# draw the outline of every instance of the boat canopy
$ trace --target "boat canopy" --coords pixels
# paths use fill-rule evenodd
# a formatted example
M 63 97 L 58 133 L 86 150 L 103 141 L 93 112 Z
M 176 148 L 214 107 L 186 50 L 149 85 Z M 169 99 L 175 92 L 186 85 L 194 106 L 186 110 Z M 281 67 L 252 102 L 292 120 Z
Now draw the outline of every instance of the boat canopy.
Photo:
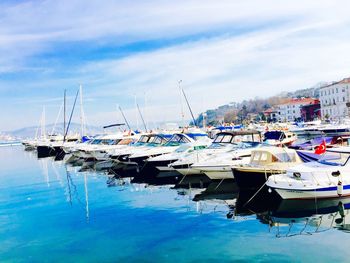
M 234 126 L 220 126 L 213 128 L 215 129 L 219 129 L 217 130 L 223 131 L 232 130 L 239 129 L 243 128 L 243 125 L 236 125 Z
M 228 131 L 222 132 L 217 134 L 213 141 L 213 143 L 237 143 L 245 141 L 251 141 L 255 142 L 255 141 L 259 142 L 261 138 L 260 136 L 261 134 L 260 132 L 255 130 L 250 130 L 252 131 Z
M 179 133 L 175 133 L 177 134 L 174 134 L 164 146 L 177 146 L 184 143 L 191 143 L 189 142 L 193 141 L 190 137 L 185 134 Z
M 290 147 L 290 148 L 297 149 L 312 149 L 317 146 L 319 146 L 324 140 L 327 145 L 331 143 L 333 139 L 333 137 L 316 137 L 316 138 L 309 140 L 298 140 L 293 143 Z
M 285 149 L 287 148 L 273 147 L 266 147 L 268 148 L 263 147 L 265 148 L 260 148 L 252 151 L 251 159 L 250 163 L 253 164 L 257 164 L 262 165 L 271 163 L 286 162 L 301 162 L 301 161 L 298 155 L 295 150 Z
M 172 134 L 159 134 L 153 133 L 151 134 L 145 134 L 141 135 L 140 139 L 134 144 L 132 145 L 137 146 L 148 145 L 146 146 L 158 145 L 166 143 L 172 136 Z

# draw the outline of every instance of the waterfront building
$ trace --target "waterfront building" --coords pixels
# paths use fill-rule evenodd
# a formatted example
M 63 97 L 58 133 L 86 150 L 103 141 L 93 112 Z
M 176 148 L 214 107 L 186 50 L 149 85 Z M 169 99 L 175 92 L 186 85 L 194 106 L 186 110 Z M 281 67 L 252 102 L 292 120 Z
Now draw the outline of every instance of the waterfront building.
M 350 78 L 346 78 L 337 82 L 333 82 L 333 83 L 323 87 L 320 90 L 321 115 L 322 119 L 341 120 L 349 116 L 349 112 L 350 100 L 349 94 Z
M 278 112 L 277 113 L 277 120 L 283 122 L 288 122 L 299 121 L 303 120 L 301 110 L 303 106 L 310 105 L 319 104 L 318 100 L 314 98 L 294 98 L 282 104 L 277 105 L 276 107 Z
M 278 112 L 277 109 L 276 109 L 272 107 L 273 108 L 270 108 L 264 111 L 263 113 L 265 116 L 268 122 L 276 122 L 277 120 L 277 116 Z
M 315 99 L 313 103 L 308 104 L 301 107 L 300 112 L 301 110 L 301 119 L 306 122 L 309 121 L 311 121 L 322 118 L 321 117 L 320 102 L 318 99 Z

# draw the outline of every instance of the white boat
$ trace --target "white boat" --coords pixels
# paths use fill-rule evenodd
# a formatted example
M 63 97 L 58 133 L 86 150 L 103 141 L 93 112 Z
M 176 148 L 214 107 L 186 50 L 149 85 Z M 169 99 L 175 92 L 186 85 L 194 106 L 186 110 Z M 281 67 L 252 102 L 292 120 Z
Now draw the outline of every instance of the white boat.
M 129 156 L 138 152 L 139 151 L 143 151 L 154 147 L 158 147 L 166 143 L 168 139 L 173 135 L 169 134 L 157 134 L 151 133 L 153 134 L 142 134 L 137 142 L 123 147 L 115 147 L 106 153 L 105 157 L 109 156 L 105 161 L 101 161 L 95 164 L 95 170 L 104 170 L 112 168 L 115 172 L 120 169 L 124 168 L 128 164 L 127 160 Z
M 33 140 L 27 139 L 29 140 L 24 140 L 22 141 L 22 145 L 23 145 L 26 151 L 31 151 L 36 150 L 37 145 L 38 141 L 38 139 L 31 139 Z
M 233 156 L 233 152 L 245 144 L 248 145 L 250 141 L 257 145 L 261 141 L 260 132 L 253 130 L 249 131 L 226 131 L 218 133 L 214 139 L 211 145 L 205 149 L 201 151 L 192 153 L 185 155 L 177 161 L 171 164 L 170 166 L 180 173 L 184 175 L 192 175 L 205 174 L 201 166 L 206 166 L 206 163 L 227 153 L 231 152 L 231 154 L 226 156 L 228 159 L 232 160 Z
M 72 154 L 69 158 L 68 162 L 73 162 L 80 159 L 85 160 L 90 159 L 94 159 L 94 158 L 90 153 L 90 152 L 103 146 L 117 144 L 122 138 L 122 133 L 116 133 L 118 134 L 114 134 L 100 135 L 96 136 L 90 140 L 83 143 L 79 143 L 74 146 L 68 147 L 63 147 L 64 151 Z
M 264 138 L 263 142 L 268 145 L 273 146 L 288 146 L 292 144 L 293 142 L 297 140 L 297 135 L 294 133 L 289 131 L 281 130 L 272 130 L 264 133 Z
M 184 144 L 179 147 L 174 151 L 170 153 L 165 154 L 147 159 L 147 162 L 151 164 L 155 163 L 160 164 L 164 164 L 162 165 L 154 165 L 159 171 L 163 172 L 170 171 L 174 171 L 175 169 L 170 166 L 170 164 L 176 161 L 186 154 L 199 154 L 200 151 L 206 148 L 211 144 L 211 140 L 207 139 L 209 140 L 202 140 Z
M 307 137 L 307 138 L 312 137 L 322 136 L 325 134 L 320 130 L 321 126 L 321 122 L 320 120 L 316 120 L 316 121 L 307 122 L 298 124 L 298 126 L 293 127 L 289 130 L 292 132 L 296 134 L 298 138 Z
M 169 153 L 173 152 L 181 146 L 181 145 L 191 143 L 197 141 L 210 141 L 206 133 L 196 130 L 198 131 L 192 132 L 192 131 L 184 133 L 176 133 L 170 138 L 168 142 L 163 145 L 159 147 L 155 147 L 143 150 L 143 149 L 129 156 L 128 160 L 131 162 L 135 162 L 139 164 L 143 163 L 145 161 L 149 158 Z M 170 164 L 166 162 L 158 162 L 152 161 L 152 166 L 162 166 Z
M 209 177 L 211 180 L 234 179 L 232 172 L 232 167 L 240 165 L 248 164 L 249 163 L 252 150 L 261 145 L 258 143 L 241 142 L 234 151 L 232 151 L 214 156 L 214 157 L 191 165 L 191 168 L 198 171 L 198 173 L 202 173 Z
M 171 138 L 173 134 L 168 134 L 158 133 L 160 134 L 154 133 L 150 133 L 152 134 L 142 134 L 138 141 L 136 143 L 132 144 L 125 148 L 121 149 L 113 149 L 109 154 L 110 158 L 114 160 L 124 161 L 127 157 L 139 151 L 142 151 L 156 147 L 162 146 L 163 145 Z
M 89 149 L 88 151 L 91 156 L 97 161 L 104 161 L 110 158 L 110 152 L 114 150 L 123 150 L 127 148 L 133 143 L 137 141 L 138 140 L 140 136 L 138 135 L 123 135 L 119 140 L 114 142 L 113 144 L 103 145 L 100 146 L 93 149 Z
M 287 169 L 302 163 L 302 161 L 299 156 L 295 150 L 282 147 L 260 147 L 262 148 L 253 149 L 252 151 L 250 160 L 248 164 L 232 167 L 233 176 L 238 185 L 241 189 L 252 188 L 259 188 L 266 183 L 267 178 L 273 174 L 278 174 L 285 173 Z
M 301 164 L 290 169 L 284 174 L 271 175 L 267 181 L 266 185 L 277 192 L 283 199 L 306 199 L 329 198 L 338 198 L 350 195 L 350 163 L 349 159 L 350 155 L 350 147 L 341 147 L 328 149 L 327 151 L 318 161 Z

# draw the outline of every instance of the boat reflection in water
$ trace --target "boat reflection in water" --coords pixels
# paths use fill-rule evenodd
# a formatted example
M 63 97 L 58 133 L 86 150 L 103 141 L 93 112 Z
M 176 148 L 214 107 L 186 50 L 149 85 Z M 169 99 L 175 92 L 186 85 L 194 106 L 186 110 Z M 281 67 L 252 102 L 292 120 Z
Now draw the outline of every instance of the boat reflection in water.
M 277 209 L 273 211 L 268 211 L 257 215 L 258 219 L 264 224 L 268 224 L 271 231 L 274 229 L 276 230 L 276 237 L 289 237 L 297 235 L 310 235 L 326 231 L 334 228 L 346 232 L 350 232 L 350 224 L 345 221 L 349 221 L 350 205 L 350 198 L 342 199 L 316 200 L 282 200 Z
M 226 217 L 231 219 L 234 215 L 234 212 L 239 191 L 237 184 L 232 180 L 225 180 L 218 182 L 213 182 L 203 191 L 199 193 L 194 196 L 193 200 L 197 205 L 197 212 L 203 213 L 207 211 L 207 210 L 216 212 L 220 211 L 227 212 Z

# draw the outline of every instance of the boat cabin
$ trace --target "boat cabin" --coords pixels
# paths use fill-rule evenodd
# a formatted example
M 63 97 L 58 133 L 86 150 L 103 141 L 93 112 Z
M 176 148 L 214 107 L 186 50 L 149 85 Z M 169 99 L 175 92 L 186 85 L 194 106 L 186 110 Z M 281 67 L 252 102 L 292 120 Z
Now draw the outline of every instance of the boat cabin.
M 268 164 L 283 163 L 300 163 L 302 162 L 296 151 L 294 150 L 284 148 L 274 147 L 264 147 L 262 148 L 256 149 L 252 151 L 250 163 L 252 165 L 261 165 L 263 166 Z
M 253 130 L 251 131 L 228 131 L 222 132 L 217 134 L 209 148 L 213 148 L 224 147 L 230 145 L 241 145 L 243 149 L 244 148 L 253 147 L 261 143 L 261 133 L 258 131 Z M 244 147 L 245 143 L 247 147 Z
M 165 144 L 172 136 L 172 134 L 145 134 L 140 137 L 140 139 L 133 145 L 136 146 L 157 146 Z
M 204 133 L 189 133 L 183 134 L 185 133 L 175 133 L 169 140 L 168 142 L 163 145 L 166 146 L 178 146 L 182 144 L 189 143 L 200 140 L 204 140 L 208 139 L 208 136 Z

